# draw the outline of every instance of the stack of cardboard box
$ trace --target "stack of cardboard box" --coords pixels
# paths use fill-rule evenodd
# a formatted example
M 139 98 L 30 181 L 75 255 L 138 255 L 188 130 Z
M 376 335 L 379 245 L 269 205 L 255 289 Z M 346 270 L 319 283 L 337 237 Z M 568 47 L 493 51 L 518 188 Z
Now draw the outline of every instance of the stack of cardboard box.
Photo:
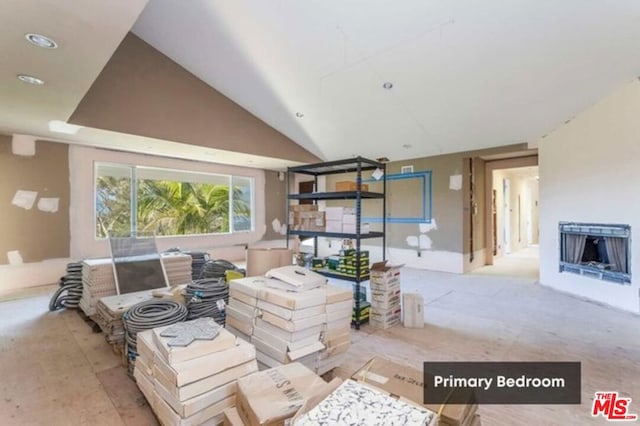
M 181 425 L 219 424 L 223 418 L 223 411 L 235 404 L 236 382 L 239 378 L 257 371 L 257 366 L 254 346 L 236 338 L 224 329 L 219 329 L 219 335 L 212 340 L 197 340 L 185 347 L 173 347 L 168 345 L 168 338 L 161 336 L 162 331 L 168 327 L 163 327 L 138 333 L 138 356 L 134 373 L 138 385 L 156 415 L 163 425 Z
M 386 261 L 375 263 L 372 267 L 370 273 L 371 310 L 370 315 L 370 324 L 375 327 L 385 329 L 392 327 L 399 324 L 401 320 L 401 300 L 400 277 L 400 265 L 389 265 Z
M 264 277 L 249 277 L 231 280 L 229 283 L 229 303 L 226 309 L 226 329 L 249 343 L 253 334 L 253 329 L 258 313 L 257 305 L 258 299 L 258 290 L 264 287 Z
M 320 336 L 326 321 L 326 314 L 325 309 L 327 294 L 324 287 L 298 292 L 294 292 L 276 288 L 275 282 L 271 287 L 268 281 L 275 279 L 264 278 L 265 285 L 258 290 L 258 297 L 257 306 L 259 310 L 259 316 L 254 327 L 251 341 L 256 347 L 258 361 L 266 367 L 274 367 L 296 361 L 315 371 L 318 354 L 324 347 L 320 340 Z
M 335 189 L 337 192 L 348 191 L 357 191 L 357 183 L 354 181 L 338 181 L 335 185 Z M 361 191 L 368 192 L 369 188 L 368 184 L 361 183 Z
M 318 354 L 317 373 L 321 375 L 337 367 L 343 363 L 350 345 L 350 340 L 351 320 L 353 305 L 353 299 L 350 291 L 333 285 L 326 285 L 327 298 L 326 305 L 326 320 L 322 337 L 322 341 L 326 348 Z
M 299 363 L 291 363 L 282 366 L 252 374 L 239 380 L 237 393 L 236 408 L 225 410 L 225 424 L 258 426 L 265 425 L 283 425 L 314 395 L 325 392 L 327 383 L 310 370 Z
M 325 232 L 325 212 L 319 211 L 317 205 L 301 204 L 299 205 L 293 205 L 289 206 L 289 228 L 292 230 L 299 230 L 321 232 Z
M 96 307 L 100 298 L 115 295 L 116 293 L 116 286 L 112 261 L 109 257 L 99 259 L 87 259 L 83 261 L 82 271 L 83 291 L 79 306 L 86 315 L 91 317 L 96 314 Z
M 478 408 L 473 392 L 460 390 L 461 394 L 456 396 L 456 400 L 466 402 L 457 404 L 423 404 L 424 398 L 424 376 L 422 371 L 379 357 L 374 357 L 352 376 L 352 379 L 380 389 L 399 398 L 403 398 L 423 406 L 432 411 L 438 413 L 438 425 L 443 426 L 481 426 L 480 416 L 477 412 Z
M 365 250 L 361 250 L 358 255 L 357 249 L 344 249 L 339 252 L 338 266 L 336 268 L 336 272 L 344 274 L 350 277 L 357 277 L 357 265 L 360 264 L 360 278 L 364 280 L 369 276 L 370 269 L 369 268 L 369 251 Z
M 353 234 L 357 233 L 356 232 L 357 218 L 355 209 L 350 207 L 325 207 L 326 228 L 326 232 Z M 370 225 L 367 223 L 360 223 L 360 234 L 368 234 L 370 231 Z

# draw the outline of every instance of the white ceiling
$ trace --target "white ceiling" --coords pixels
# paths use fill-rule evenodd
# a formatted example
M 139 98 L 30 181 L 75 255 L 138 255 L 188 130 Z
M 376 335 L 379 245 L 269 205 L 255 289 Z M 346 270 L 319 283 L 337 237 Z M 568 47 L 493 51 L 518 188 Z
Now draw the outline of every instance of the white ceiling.
M 86 128 L 74 136 L 55 135 L 46 129 L 49 119 L 67 120 L 129 29 L 209 84 L 310 151 L 327 160 L 362 155 L 373 158 L 385 156 L 393 160 L 525 142 L 534 142 L 618 87 L 640 75 L 640 2 L 636 0 L 526 0 L 470 2 L 459 0 L 405 0 L 398 2 L 375 0 L 150 0 L 138 20 L 147 0 L 105 2 L 96 0 L 1 0 L 0 5 L 0 131 L 33 135 L 118 149 L 167 155 L 268 168 L 287 167 L 288 161 L 233 153 Z M 32 46 L 23 39 L 26 32 L 38 32 L 56 38 L 61 48 L 49 52 Z M 14 77 L 19 73 L 35 74 L 48 82 L 40 87 L 25 85 Z M 386 80 L 394 84 L 392 91 L 381 88 Z
M 329 160 L 362 154 L 373 158 L 387 156 L 392 160 L 510 144 L 535 141 L 619 86 L 640 75 L 640 5 L 637 0 L 534 0 L 473 2 L 458 0 L 406 0 L 395 2 L 379 0 L 192 0 L 184 3 L 171 0 L 151 0 L 133 29 L 136 34 L 185 68 L 309 150 Z M 386 80 L 394 84 L 393 90 L 383 90 L 382 85 Z M 295 112 L 303 112 L 304 118 L 297 118 Z

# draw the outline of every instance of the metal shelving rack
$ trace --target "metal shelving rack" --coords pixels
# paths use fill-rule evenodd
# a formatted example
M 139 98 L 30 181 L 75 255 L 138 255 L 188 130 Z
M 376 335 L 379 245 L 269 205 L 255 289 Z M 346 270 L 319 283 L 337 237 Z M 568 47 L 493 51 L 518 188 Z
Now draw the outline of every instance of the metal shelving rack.
M 356 234 L 292 230 L 287 225 L 287 244 L 291 236 L 314 237 L 314 256 L 318 255 L 318 237 L 339 238 L 346 238 L 355 240 L 356 258 L 356 276 L 354 277 L 326 270 L 320 270 L 316 271 L 326 276 L 354 282 L 356 287 L 355 291 L 358 296 L 360 292 L 360 283 L 369 280 L 369 275 L 361 276 L 360 253 L 362 239 L 382 238 L 382 245 L 383 261 L 386 257 L 386 164 L 371 160 L 359 156 L 350 159 L 319 163 L 288 168 L 287 179 L 287 189 L 290 190 L 293 174 L 302 174 L 314 177 L 314 188 L 318 188 L 318 176 L 351 173 L 356 173 L 356 191 L 319 192 L 296 194 L 288 193 L 286 207 L 286 217 L 289 218 L 289 208 L 290 200 L 311 200 L 315 202 L 322 200 L 354 200 L 356 215 Z M 371 232 L 361 235 L 362 202 L 371 199 L 382 199 L 382 232 Z M 362 172 L 379 169 L 383 172 L 381 180 L 383 187 L 382 193 L 362 191 Z M 360 312 L 360 298 L 356 296 L 355 301 L 356 312 Z M 353 324 L 357 330 L 360 326 L 359 317 Z

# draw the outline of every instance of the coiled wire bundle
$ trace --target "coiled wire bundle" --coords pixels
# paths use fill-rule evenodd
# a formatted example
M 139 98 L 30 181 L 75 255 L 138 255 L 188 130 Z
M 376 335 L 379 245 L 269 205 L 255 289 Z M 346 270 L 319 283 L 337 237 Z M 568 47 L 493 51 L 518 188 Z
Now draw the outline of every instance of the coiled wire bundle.
M 209 260 L 203 265 L 200 273 L 198 279 L 209 278 L 226 278 L 226 271 L 230 270 L 238 272 L 244 275 L 245 271 L 237 267 L 232 263 L 226 260 L 220 259 L 216 260 Z
M 127 355 L 131 372 L 137 356 L 137 333 L 158 327 L 170 325 L 179 322 L 185 321 L 187 317 L 187 309 L 185 305 L 173 300 L 161 300 L 150 300 L 139 303 L 133 306 L 124 313 L 122 318 L 125 331 L 125 338 Z
M 82 262 L 73 262 L 66 265 L 66 275 L 60 278 L 58 282 L 59 286 L 49 302 L 49 310 L 54 311 L 65 308 L 72 309 L 77 309 L 79 305 L 83 290 L 82 275 Z
M 185 296 L 188 312 L 188 319 L 193 319 L 205 317 L 212 317 L 219 325 L 225 326 L 225 307 L 228 302 L 229 294 L 228 286 L 224 278 L 205 278 L 193 281 L 185 289 Z

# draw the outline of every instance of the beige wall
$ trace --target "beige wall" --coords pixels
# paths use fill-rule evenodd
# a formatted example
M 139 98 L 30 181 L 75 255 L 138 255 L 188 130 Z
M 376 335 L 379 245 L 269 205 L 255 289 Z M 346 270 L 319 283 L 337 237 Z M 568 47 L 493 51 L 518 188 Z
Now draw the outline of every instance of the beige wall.
M 109 256 L 108 241 L 95 238 L 94 181 L 94 165 L 95 161 L 158 167 L 199 172 L 228 174 L 254 178 L 255 198 L 255 231 L 230 234 L 158 237 L 156 242 L 160 251 L 173 247 L 188 249 L 218 250 L 216 256 L 231 260 L 238 260 L 244 258 L 244 246 L 260 240 L 265 232 L 265 174 L 263 170 L 189 161 L 129 153 L 104 150 L 74 145 L 70 147 L 69 155 L 72 197 L 71 202 L 71 255 L 76 258 L 85 258 Z
M 173 61 L 130 32 L 125 38 L 84 97 L 69 120 L 73 123 L 90 127 L 219 149 L 302 162 L 315 162 L 318 158 L 235 103 L 190 73 Z
M 0 198 L 3 206 L 0 210 L 0 264 L 8 264 L 7 251 L 18 251 L 24 262 L 37 262 L 47 259 L 69 257 L 69 186 L 68 145 L 43 141 L 36 141 L 36 156 L 19 156 L 12 153 L 11 137 L 0 135 Z M 37 191 L 38 197 L 33 207 L 29 210 L 13 205 L 12 200 L 17 190 Z M 58 211 L 53 213 L 41 211 L 37 206 L 38 200 L 43 197 L 60 199 Z
M 263 240 L 280 240 L 286 237 L 272 227 L 272 222 L 277 219 L 280 224 L 286 224 L 285 202 L 286 190 L 286 179 L 283 172 L 283 181 L 278 178 L 279 173 L 274 171 L 265 171 L 265 220 L 266 230 Z
M 640 186 L 640 119 L 640 81 L 634 79 L 540 141 L 540 282 L 545 285 L 634 312 L 640 312 L 638 296 L 640 285 L 640 198 L 637 190 Z M 560 221 L 624 224 L 631 225 L 631 285 L 620 285 L 592 278 L 559 271 L 559 238 L 558 225 Z

